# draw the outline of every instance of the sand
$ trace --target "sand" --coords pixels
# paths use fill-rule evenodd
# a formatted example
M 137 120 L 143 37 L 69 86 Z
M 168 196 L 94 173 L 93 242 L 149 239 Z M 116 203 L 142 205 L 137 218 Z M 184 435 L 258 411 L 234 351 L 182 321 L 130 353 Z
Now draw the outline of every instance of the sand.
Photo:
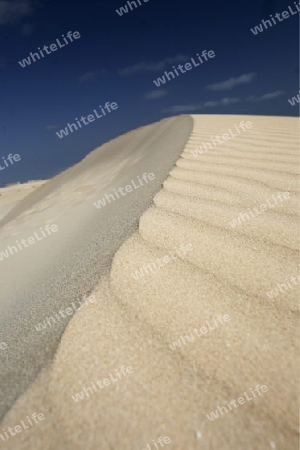
M 148 209 L 141 215 L 138 227 L 118 249 L 114 256 L 109 272 L 104 273 L 93 293 L 95 301 L 84 306 L 70 321 L 63 334 L 53 362 L 43 370 L 30 388 L 19 398 L 2 423 L 1 427 L 13 426 L 33 412 L 44 412 L 46 420 L 8 440 L 2 446 L 8 449 L 138 449 L 155 450 L 153 441 L 167 435 L 172 441 L 163 448 L 181 449 L 278 449 L 293 450 L 298 448 L 298 309 L 299 287 L 289 280 L 299 277 L 298 240 L 298 122 L 295 118 L 193 115 L 193 128 L 180 157 Z M 195 158 L 191 151 L 212 136 L 223 133 L 241 120 L 251 120 L 253 128 Z M 121 366 L 132 366 L 132 373 L 76 402 L 71 398 L 83 389 L 119 370 Z M 218 407 L 247 394 L 258 385 L 267 385 L 267 392 L 258 395 L 212 421 L 206 417 Z M 229 223 L 246 211 L 260 205 L 281 192 L 290 192 L 289 198 L 233 227 Z M 220 316 L 229 316 L 230 320 L 197 337 L 191 332 L 213 323 Z M 178 256 L 152 270 L 148 266 L 158 258 L 162 261 L 169 252 Z M 271 298 L 266 294 L 279 284 L 288 283 L 284 288 Z M 186 334 L 188 339 L 174 350 L 170 345 Z M 149 273 L 136 278 L 132 275 L 146 265 Z M 180 246 L 192 244 L 192 251 L 176 253 Z
M 98 285 L 103 275 L 107 274 L 114 254 L 124 241 L 137 229 L 140 216 L 147 209 L 181 153 L 192 129 L 193 122 L 189 115 L 165 119 L 132 131 L 112 140 L 93 151 L 82 161 L 53 178 L 19 202 L 0 222 L 0 252 L 24 238 L 30 237 L 42 227 L 55 225 L 59 228 L 56 233 L 1 261 L 0 342 L 6 342 L 9 349 L 7 355 L 0 351 L 0 420 L 16 400 L 34 380 L 42 368 L 52 360 L 66 325 L 72 316 L 67 316 L 46 329 L 37 333 L 35 326 L 50 317 L 80 301 Z M 137 183 L 137 177 L 150 172 L 155 174 L 156 179 L 99 209 L 92 204 L 120 187 L 124 187 L 134 179 Z
M 14 184 L 0 189 L 0 221 L 7 216 L 10 211 L 24 198 L 33 192 L 38 188 L 47 182 L 47 180 L 39 180 L 33 181 L 27 183 L 19 184 Z

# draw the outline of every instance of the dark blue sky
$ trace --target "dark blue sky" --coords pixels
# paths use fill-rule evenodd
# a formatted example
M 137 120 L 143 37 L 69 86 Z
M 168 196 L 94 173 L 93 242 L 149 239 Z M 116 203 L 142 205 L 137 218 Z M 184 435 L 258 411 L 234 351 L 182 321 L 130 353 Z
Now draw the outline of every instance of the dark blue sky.
M 272 14 L 286 10 L 291 6 L 296 9 L 293 1 L 255 0 L 231 1 L 217 0 L 206 2 L 198 1 L 150 0 L 120 17 L 115 10 L 126 4 L 124 0 L 95 1 L 5 0 L 0 1 L 0 161 L 10 153 L 20 153 L 21 161 L 0 172 L 0 184 L 31 179 L 48 178 L 77 162 L 99 145 L 134 128 L 180 113 L 219 114 L 248 114 L 298 116 L 298 105 L 292 106 L 286 101 L 299 92 L 299 14 L 294 15 L 255 36 L 250 30 Z M 158 88 L 154 85 L 153 80 L 162 75 L 165 70 L 172 70 L 171 58 L 183 64 L 204 50 L 212 50 L 217 54 L 214 58 Z M 108 101 L 118 103 L 119 109 L 60 140 L 55 133 L 79 116 L 86 116 Z M 49 45 L 69 31 L 79 31 L 81 38 L 33 63 L 22 69 L 18 62 L 45 45 Z M 207 85 L 217 85 L 215 89 L 208 89 Z M 126 67 L 129 74 L 121 74 Z

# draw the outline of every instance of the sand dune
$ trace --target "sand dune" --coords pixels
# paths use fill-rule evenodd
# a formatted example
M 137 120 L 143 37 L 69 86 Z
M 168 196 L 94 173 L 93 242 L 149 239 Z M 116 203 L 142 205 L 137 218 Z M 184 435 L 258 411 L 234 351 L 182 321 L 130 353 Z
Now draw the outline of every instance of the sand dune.
M 16 424 L 30 412 L 44 412 L 46 419 L 28 432 L 23 432 L 3 443 L 6 449 L 121 449 L 154 450 L 153 440 L 161 436 L 169 436 L 172 442 L 163 448 L 197 450 L 233 449 L 254 450 L 277 449 L 294 450 L 298 448 L 298 300 L 299 294 L 298 215 L 299 205 L 297 172 L 298 124 L 296 119 L 271 117 L 206 116 L 194 115 L 192 132 L 179 159 L 153 200 L 153 204 L 141 215 L 138 229 L 123 243 L 114 256 L 110 271 L 101 280 L 94 292 L 96 301 L 83 307 L 70 321 L 64 333 L 52 364 L 42 372 L 36 381 L 15 404 L 2 423 L 3 429 Z M 241 120 L 251 120 L 253 128 L 195 158 L 190 152 L 211 136 L 223 133 Z M 76 402 L 71 397 L 123 366 L 132 366 L 132 373 Z M 266 392 L 230 410 L 227 402 L 238 399 L 257 385 L 268 386 Z M 250 216 L 249 211 L 284 191 L 290 193 L 289 198 Z M 210 421 L 207 415 L 225 405 L 229 411 Z M 233 226 L 229 223 L 248 210 L 248 217 Z M 206 327 L 207 331 L 199 336 L 192 330 Z M 220 316 L 229 316 L 230 321 L 214 322 Z M 192 245 L 192 251 L 178 250 L 188 244 Z M 286 289 L 276 287 L 284 282 Z M 266 295 L 277 288 L 277 293 Z M 176 348 L 171 344 L 180 341 Z M 219 324 L 209 328 L 207 324 Z
M 108 273 L 112 258 L 118 248 L 137 228 L 140 216 L 148 207 L 181 153 L 192 128 L 193 121 L 188 115 L 165 119 L 139 128 L 106 143 L 89 154 L 85 159 L 59 174 L 19 202 L 0 222 L 0 255 L 9 246 L 16 246 L 16 242 L 31 236 L 42 227 L 55 224 L 58 228 L 58 233 L 1 260 L 0 343 L 4 341 L 9 347 L 8 355 L 0 351 L 0 420 L 16 400 L 28 387 L 43 367 L 52 360 L 63 332 L 71 316 L 66 316 L 37 334 L 35 325 L 56 314 L 89 294 L 98 284 L 104 274 Z M 93 203 L 122 186 L 126 186 L 133 178 L 137 183 L 137 177 L 150 172 L 155 173 L 155 179 L 121 198 L 112 201 L 99 210 Z
M 18 205 L 23 198 L 31 194 L 35 190 L 47 182 L 47 180 L 38 180 L 22 184 L 15 184 L 4 188 L 0 188 L 0 195 L 1 199 L 0 206 L 0 221 L 9 214 L 10 211 L 17 205 Z

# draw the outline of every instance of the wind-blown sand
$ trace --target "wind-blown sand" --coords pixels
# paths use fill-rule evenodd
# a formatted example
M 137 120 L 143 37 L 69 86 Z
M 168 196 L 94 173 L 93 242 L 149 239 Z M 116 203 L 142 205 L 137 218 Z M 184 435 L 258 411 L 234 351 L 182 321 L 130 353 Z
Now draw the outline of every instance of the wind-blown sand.
M 30 388 L 15 404 L 2 423 L 2 428 L 16 425 L 29 414 L 42 412 L 46 417 L 44 421 L 2 443 L 4 449 L 74 450 L 145 449 L 160 436 L 169 436 L 172 443 L 163 447 L 178 450 L 189 449 L 297 450 L 298 446 L 298 308 L 299 286 L 294 285 L 270 299 L 267 292 L 299 275 L 298 242 L 298 119 L 273 117 L 201 116 L 193 117 L 193 130 L 178 161 L 154 199 L 154 204 L 141 216 L 138 229 L 123 244 L 114 256 L 110 272 L 104 275 L 94 292 L 97 301 L 84 306 L 70 321 L 64 333 L 52 364 L 44 370 Z M 251 120 L 254 128 L 196 158 L 190 152 L 211 136 L 224 133 L 242 120 Z M 103 379 L 123 365 L 134 368 L 131 374 L 77 402 L 71 398 L 94 381 Z M 258 384 L 268 386 L 267 392 L 212 421 L 205 416 L 232 400 L 236 400 Z M 290 198 L 233 228 L 230 222 L 249 209 L 259 206 L 274 195 L 284 191 L 290 192 Z M 194 249 L 136 280 L 132 274 L 143 266 L 179 248 L 181 244 L 191 244 Z M 230 315 L 230 321 L 172 351 L 170 344 L 213 321 L 220 315 Z
M 8 214 L 22 199 L 47 182 L 47 180 L 36 180 L 38 181 L 33 181 L 26 183 L 20 184 L 16 184 L 2 188 L 0 188 L 0 220 L 7 216 Z

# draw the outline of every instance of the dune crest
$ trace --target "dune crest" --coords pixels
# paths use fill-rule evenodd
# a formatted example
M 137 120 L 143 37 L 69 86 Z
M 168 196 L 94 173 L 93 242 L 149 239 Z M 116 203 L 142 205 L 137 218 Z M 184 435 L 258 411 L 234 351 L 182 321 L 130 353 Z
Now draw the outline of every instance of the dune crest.
M 17 402 L 4 419 L 2 427 L 13 426 L 30 412 L 44 413 L 46 419 L 29 433 L 21 433 L 5 442 L 7 449 L 108 449 L 141 450 L 161 436 L 168 436 L 171 440 L 170 449 L 228 449 L 262 450 L 275 448 L 294 449 L 298 442 L 297 370 L 298 366 L 298 324 L 297 319 L 299 283 L 279 292 L 272 299 L 266 294 L 288 279 L 299 276 L 298 230 L 297 131 L 297 119 L 271 117 L 207 116 L 193 115 L 193 130 L 180 157 L 160 191 L 154 196 L 153 204 L 140 218 L 138 230 L 129 237 L 115 254 L 110 271 L 93 293 L 97 300 L 76 313 L 67 326 L 52 364 Z M 192 151 L 215 134 L 221 134 L 241 120 L 251 120 L 253 127 L 229 141 L 193 158 Z M 97 379 L 101 380 L 122 366 L 132 366 L 133 372 L 113 385 L 108 385 L 78 403 L 71 398 Z M 290 193 L 290 198 L 252 217 L 248 211 L 282 191 Z M 228 403 L 258 385 L 266 385 L 269 391 L 229 410 Z M 192 244 L 192 250 L 173 254 L 177 257 L 151 271 L 151 264 L 186 244 Z M 218 316 L 230 316 L 230 320 L 197 336 L 191 333 L 213 323 Z M 211 422 L 206 416 L 225 406 L 229 411 Z M 246 211 L 250 216 L 232 228 L 231 221 Z M 137 278 L 132 275 L 147 266 L 149 273 Z M 183 339 L 185 343 L 172 350 L 170 345 Z

